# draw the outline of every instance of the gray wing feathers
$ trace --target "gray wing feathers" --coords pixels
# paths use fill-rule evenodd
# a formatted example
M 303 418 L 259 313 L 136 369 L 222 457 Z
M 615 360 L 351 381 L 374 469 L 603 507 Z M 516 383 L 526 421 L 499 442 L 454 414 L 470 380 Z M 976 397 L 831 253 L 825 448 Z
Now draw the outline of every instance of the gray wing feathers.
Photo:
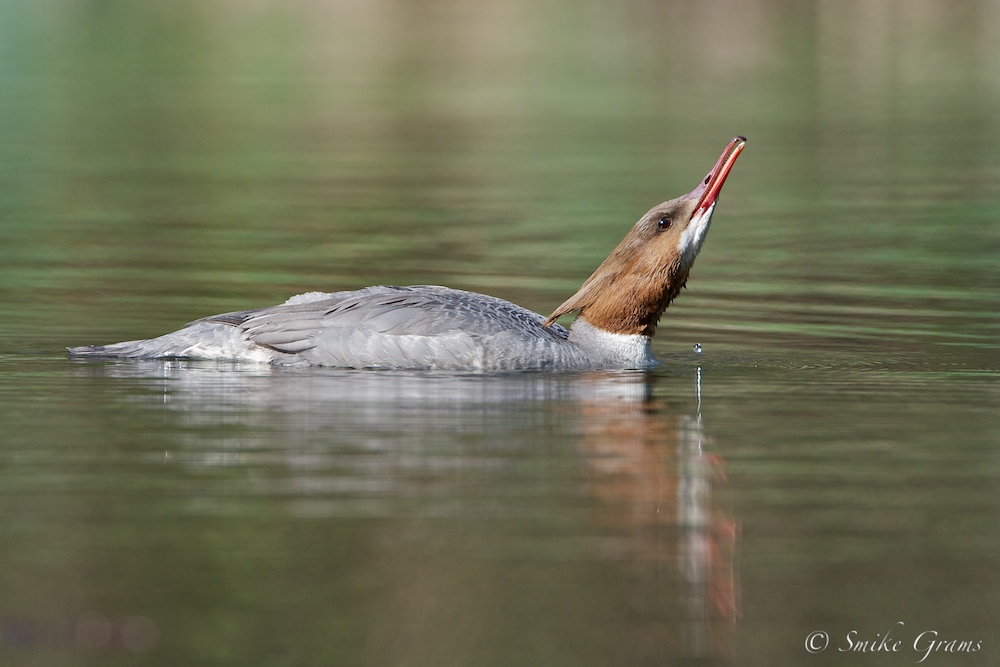
M 275 307 L 226 313 L 198 320 L 175 332 L 157 338 L 102 346 L 71 349 L 71 355 L 152 358 L 240 359 L 280 364 L 310 364 L 345 367 L 440 368 L 485 369 L 544 367 L 572 352 L 572 347 L 563 345 L 570 332 L 556 324 L 543 328 L 544 317 L 506 301 L 480 294 L 433 286 L 398 287 L 382 286 L 348 292 L 303 294 Z
M 300 355 L 314 363 L 372 366 L 392 365 L 396 359 L 429 366 L 474 364 L 484 353 L 484 339 L 515 332 L 526 340 L 549 341 L 566 338 L 568 331 L 558 326 L 542 328 L 543 317 L 506 301 L 484 295 L 436 286 L 397 287 L 380 286 L 349 292 L 309 295 L 308 300 L 257 310 L 223 314 L 205 320 L 234 325 L 243 331 L 250 342 L 284 353 Z

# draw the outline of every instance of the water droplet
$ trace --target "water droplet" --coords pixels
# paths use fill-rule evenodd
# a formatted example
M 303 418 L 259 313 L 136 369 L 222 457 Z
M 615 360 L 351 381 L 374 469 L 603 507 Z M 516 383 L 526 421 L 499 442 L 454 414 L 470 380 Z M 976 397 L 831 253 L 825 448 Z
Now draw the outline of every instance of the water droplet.
M 702 347 L 699 343 L 695 343 L 693 347 L 693 352 L 696 354 L 701 354 L 702 352 Z

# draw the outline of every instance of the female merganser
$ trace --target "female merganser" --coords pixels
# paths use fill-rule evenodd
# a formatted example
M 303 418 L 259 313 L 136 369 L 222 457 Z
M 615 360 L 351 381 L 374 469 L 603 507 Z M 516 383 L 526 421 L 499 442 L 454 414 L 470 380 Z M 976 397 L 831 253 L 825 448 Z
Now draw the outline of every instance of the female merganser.
M 151 339 L 69 349 L 72 357 L 105 357 L 142 359 L 177 358 L 263 362 L 278 365 L 315 365 L 348 368 L 490 370 L 585 369 L 639 369 L 656 365 L 650 343 L 660 316 L 683 287 L 708 230 L 720 190 L 747 140 L 739 135 L 730 142 L 712 170 L 696 188 L 686 195 L 657 205 L 645 214 L 580 289 L 546 318 L 507 301 L 482 294 L 436 286 L 376 286 L 354 291 L 298 294 L 279 306 L 221 314 L 198 320 L 175 332 Z M 579 314 L 568 330 L 555 322 L 556 318 L 575 311 Z

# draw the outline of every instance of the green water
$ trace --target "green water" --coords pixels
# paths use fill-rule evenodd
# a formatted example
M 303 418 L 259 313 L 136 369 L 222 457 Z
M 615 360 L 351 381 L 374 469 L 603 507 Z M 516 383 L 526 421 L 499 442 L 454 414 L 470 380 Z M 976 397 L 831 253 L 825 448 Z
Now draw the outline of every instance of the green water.
M 0 664 L 311 665 L 914 664 L 933 639 L 948 640 L 921 665 L 988 665 L 1000 659 L 1000 70 L 1000 8 L 994 3 L 371 3 L 43 2 L 0 4 Z M 750 139 L 728 182 L 688 288 L 668 311 L 654 343 L 663 365 L 652 373 L 470 375 L 283 370 L 232 364 L 72 362 L 63 348 L 158 335 L 204 315 L 277 303 L 302 291 L 429 283 L 487 292 L 547 314 L 572 293 L 647 208 L 692 189 L 735 133 Z M 898 650 L 857 651 L 890 633 Z

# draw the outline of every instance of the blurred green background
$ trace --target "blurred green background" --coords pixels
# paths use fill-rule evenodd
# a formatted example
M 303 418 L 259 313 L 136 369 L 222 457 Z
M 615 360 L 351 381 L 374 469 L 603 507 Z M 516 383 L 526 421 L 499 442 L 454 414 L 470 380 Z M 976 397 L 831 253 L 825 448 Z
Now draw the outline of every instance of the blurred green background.
M 471 0 L 272 1 L 0 0 L 0 661 L 21 664 L 347 665 L 834 664 L 851 628 L 870 638 L 903 619 L 907 654 L 851 656 L 866 665 L 917 661 L 909 643 L 921 629 L 985 642 L 977 655 L 934 655 L 925 664 L 978 664 L 998 656 L 997 410 L 1000 395 L 1000 3 L 917 0 L 475 2 Z M 486 292 L 548 314 L 580 285 L 645 210 L 695 187 L 735 133 L 750 139 L 728 182 L 688 288 L 666 314 L 654 343 L 664 367 L 635 377 L 543 376 L 472 377 L 312 372 L 173 364 L 80 364 L 67 361 L 63 347 L 159 335 L 203 315 L 273 304 L 299 292 L 430 282 Z M 806 633 L 825 628 L 833 638 L 828 653 L 807 655 Z
M 1000 232 L 997 224 L 1000 73 L 997 3 L 882 2 L 585 3 L 367 2 L 103 2 L 3 3 L 0 16 L 0 275 L 2 315 L 15 348 L 26 335 L 52 341 L 45 325 L 57 308 L 74 327 L 58 344 L 149 335 L 211 311 L 268 304 L 297 291 L 347 289 L 374 283 L 439 283 L 491 292 L 548 313 L 584 279 L 646 208 L 690 190 L 733 134 L 745 134 L 751 143 L 727 188 L 712 237 L 689 286 L 728 309 L 776 299 L 857 297 L 872 292 L 919 303 L 985 298 L 995 306 Z M 753 308 L 732 323 L 738 327 L 765 318 Z

